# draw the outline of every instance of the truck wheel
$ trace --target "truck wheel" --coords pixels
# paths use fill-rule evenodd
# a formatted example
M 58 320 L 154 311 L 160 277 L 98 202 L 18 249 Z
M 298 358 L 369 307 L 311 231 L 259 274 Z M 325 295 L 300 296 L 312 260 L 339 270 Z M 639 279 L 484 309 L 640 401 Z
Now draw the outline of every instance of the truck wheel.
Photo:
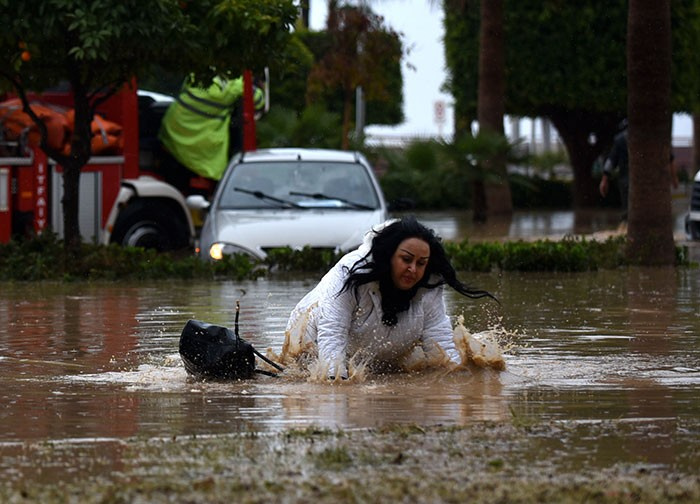
M 163 204 L 156 201 L 143 200 L 130 203 L 116 221 L 111 241 L 126 246 L 131 246 L 156 249 L 161 252 L 175 250 L 188 244 L 187 234 L 182 230 L 186 228 L 174 211 Z
M 167 250 L 171 248 L 167 234 L 165 230 L 155 222 L 144 220 L 136 222 L 126 231 L 121 243 L 122 245 L 127 246 L 147 248 L 153 248 L 160 251 Z

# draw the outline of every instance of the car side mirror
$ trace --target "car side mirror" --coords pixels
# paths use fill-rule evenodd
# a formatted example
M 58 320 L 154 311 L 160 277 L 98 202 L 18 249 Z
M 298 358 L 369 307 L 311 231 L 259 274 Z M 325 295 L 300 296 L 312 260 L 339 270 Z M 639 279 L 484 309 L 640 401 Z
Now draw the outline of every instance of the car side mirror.
M 200 195 L 191 195 L 186 198 L 186 206 L 192 210 L 204 211 L 208 211 L 211 205 L 211 204 L 204 196 Z

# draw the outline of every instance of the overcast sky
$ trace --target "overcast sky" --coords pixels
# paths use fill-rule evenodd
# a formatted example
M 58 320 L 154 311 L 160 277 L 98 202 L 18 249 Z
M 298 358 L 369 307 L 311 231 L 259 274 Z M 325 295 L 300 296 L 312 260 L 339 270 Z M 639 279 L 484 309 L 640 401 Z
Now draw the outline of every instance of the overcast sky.
M 402 66 L 404 85 L 404 107 L 405 123 L 394 128 L 372 127 L 367 132 L 382 132 L 398 135 L 436 135 L 440 133 L 452 134 L 452 123 L 451 96 L 439 91 L 445 79 L 444 51 L 442 45 L 443 30 L 442 25 L 442 11 L 437 1 L 433 7 L 428 0 L 375 0 L 371 6 L 372 10 L 385 18 L 385 23 L 396 31 L 403 34 L 404 47 L 411 49 Z M 312 29 L 324 29 L 327 16 L 327 0 L 311 0 L 311 17 L 310 24 Z M 435 104 L 439 100 L 446 104 L 444 122 L 442 126 L 435 122 Z
M 395 127 L 371 127 L 366 130 L 368 134 L 394 135 L 398 136 L 451 135 L 453 131 L 452 122 L 452 97 L 439 91 L 446 78 L 443 42 L 442 10 L 439 2 L 426 0 L 374 0 L 371 4 L 372 10 L 385 18 L 385 23 L 396 31 L 403 34 L 404 47 L 411 49 L 402 66 L 404 85 L 404 107 L 405 123 Z M 321 29 L 325 27 L 327 15 L 327 0 L 310 0 L 311 12 L 310 24 L 312 29 Z M 692 124 L 689 115 L 674 115 L 674 137 L 685 142 L 692 137 Z M 435 121 L 436 102 L 445 103 L 444 123 L 440 124 Z M 529 136 L 531 121 L 523 120 L 521 126 L 521 135 Z M 511 130 L 506 123 L 506 134 Z

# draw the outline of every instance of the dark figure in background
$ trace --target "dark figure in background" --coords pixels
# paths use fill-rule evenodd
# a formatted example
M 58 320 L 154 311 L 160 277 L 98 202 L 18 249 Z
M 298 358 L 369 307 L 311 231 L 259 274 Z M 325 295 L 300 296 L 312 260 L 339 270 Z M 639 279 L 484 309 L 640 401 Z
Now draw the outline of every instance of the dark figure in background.
M 615 168 L 618 168 L 618 185 L 623 213 L 622 220 L 626 221 L 627 217 L 629 186 L 629 163 L 627 139 L 627 125 L 625 120 L 622 125 L 622 130 L 615 136 L 613 146 L 603 166 L 603 172 L 599 188 L 601 196 L 606 197 L 609 190 L 610 179 Z
M 623 121 L 621 125 L 622 130 L 615 136 L 613 146 L 603 166 L 603 172 L 599 188 L 601 196 L 606 197 L 608 193 L 609 187 L 610 179 L 615 168 L 618 168 L 618 184 L 623 212 L 622 217 L 623 222 L 627 220 L 628 208 L 629 186 L 629 163 L 628 144 L 627 139 L 628 135 L 627 122 Z M 677 188 L 679 184 L 675 162 L 673 153 L 671 153 L 669 161 L 669 168 L 672 187 Z

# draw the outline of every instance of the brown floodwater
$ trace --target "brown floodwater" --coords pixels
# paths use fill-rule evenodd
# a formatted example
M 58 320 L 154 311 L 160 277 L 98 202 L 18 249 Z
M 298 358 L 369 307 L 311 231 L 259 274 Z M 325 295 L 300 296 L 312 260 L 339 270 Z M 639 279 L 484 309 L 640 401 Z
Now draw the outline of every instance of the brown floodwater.
M 449 314 L 463 317 L 466 329 L 497 339 L 506 363 L 505 371 L 473 368 L 448 374 L 439 370 L 367 377 L 358 383 L 325 384 L 298 378 L 277 379 L 264 376 L 237 383 L 202 383 L 189 380 L 177 350 L 180 331 L 190 317 L 233 327 L 235 301 L 241 300 L 240 333 L 259 349 L 280 353 L 287 315 L 316 279 L 273 278 L 244 282 L 199 282 L 35 284 L 1 284 L 0 296 L 0 455 L 13 463 L 0 468 L 0 480 L 31 466 L 24 449 L 39 442 L 88 450 L 85 465 L 120 465 L 120 440 L 131 438 L 160 438 L 270 432 L 309 426 L 350 429 L 398 424 L 463 425 L 483 421 L 557 425 L 566 427 L 568 447 L 556 439 L 543 439 L 540 448 L 594 454 L 596 460 L 628 458 L 678 469 L 692 469 L 699 462 L 700 376 L 700 275 L 697 269 L 634 269 L 573 274 L 549 273 L 469 274 L 462 279 L 494 293 L 502 303 L 467 299 L 448 293 Z M 600 436 L 574 435 L 578 427 L 593 424 L 609 425 Z M 54 471 L 76 467 L 57 456 Z M 51 479 L 52 469 L 43 467 L 43 477 Z
M 494 293 L 502 303 L 468 300 L 449 291 L 446 303 L 451 316 L 469 331 L 498 344 L 505 362 L 505 371 L 472 367 L 451 373 L 439 370 L 372 376 L 349 383 L 324 383 L 295 374 L 282 378 L 260 376 L 244 382 L 204 383 L 189 379 L 177 351 L 180 332 L 190 317 L 233 328 L 236 300 L 241 300 L 240 333 L 260 350 L 281 353 L 286 319 L 296 303 L 318 280 L 313 277 L 271 278 L 245 282 L 74 283 L 0 283 L 0 482 L 21 488 L 92 478 L 138 477 L 146 468 L 135 467 L 133 448 L 161 440 L 210 439 L 210 449 L 232 436 L 261 436 L 310 427 L 352 431 L 395 426 L 471 426 L 483 453 L 472 457 L 545 474 L 624 468 L 647 474 L 652 470 L 694 475 L 700 462 L 700 274 L 697 268 L 635 269 L 574 274 L 548 273 L 467 274 L 461 279 Z M 517 212 L 509 219 L 490 221 L 488 226 L 475 226 L 467 214 L 431 212 L 418 217 L 447 240 L 480 240 L 560 237 L 615 229 L 619 218 L 617 212 Z M 700 261 L 700 245 L 683 241 L 682 222 L 687 202 L 675 201 L 674 233 L 694 261 Z M 158 451 L 149 464 L 152 473 L 164 475 L 179 456 L 159 460 Z M 508 425 L 517 429 L 499 440 L 497 427 L 487 445 L 481 427 Z M 445 464 L 444 458 L 430 459 L 428 463 Z M 183 454 L 188 467 L 197 464 Z

